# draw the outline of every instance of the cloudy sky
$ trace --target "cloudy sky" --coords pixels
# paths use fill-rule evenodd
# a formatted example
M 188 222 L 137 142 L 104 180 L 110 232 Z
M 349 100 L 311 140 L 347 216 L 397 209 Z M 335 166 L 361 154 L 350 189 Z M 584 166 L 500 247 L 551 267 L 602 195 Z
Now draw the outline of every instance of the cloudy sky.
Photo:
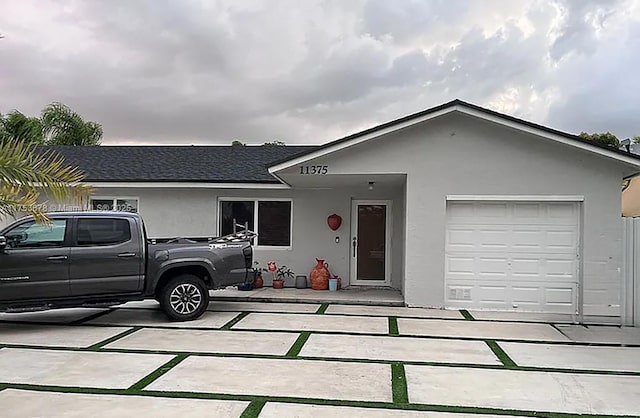
M 34 116 L 49 102 L 60 101 L 104 127 L 104 144 L 128 143 L 171 144 L 227 144 L 235 138 L 252 144 L 278 139 L 290 144 L 320 143 L 457 98 L 567 131 L 611 131 L 622 138 L 640 133 L 640 0 L 565 0 L 525 1 L 503 0 L 241 0 L 218 1 L 148 0 L 0 0 L 0 112 L 16 108 Z

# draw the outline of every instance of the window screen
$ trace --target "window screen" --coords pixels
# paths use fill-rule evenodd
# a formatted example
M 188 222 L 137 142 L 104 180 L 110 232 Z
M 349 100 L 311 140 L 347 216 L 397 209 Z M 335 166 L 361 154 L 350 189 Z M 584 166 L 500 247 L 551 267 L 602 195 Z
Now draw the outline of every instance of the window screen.
M 244 225 L 248 222 L 248 229 L 254 231 L 255 231 L 254 219 L 255 201 L 222 201 L 220 204 L 220 229 L 221 235 L 225 235 L 232 234 L 234 223 Z
M 258 201 L 258 245 L 271 246 L 290 246 L 291 242 L 291 201 Z

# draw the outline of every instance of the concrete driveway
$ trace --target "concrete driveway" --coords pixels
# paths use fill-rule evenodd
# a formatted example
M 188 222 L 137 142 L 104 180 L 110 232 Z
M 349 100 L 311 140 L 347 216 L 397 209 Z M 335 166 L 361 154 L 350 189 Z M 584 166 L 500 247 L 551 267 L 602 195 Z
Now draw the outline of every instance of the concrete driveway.
M 0 314 L 0 401 L 2 417 L 121 417 L 127 415 L 157 417 L 193 416 L 226 417 L 426 417 L 557 416 L 561 414 L 590 414 L 594 416 L 640 416 L 640 329 L 603 326 L 593 327 L 548 324 L 500 318 L 477 320 L 468 312 L 416 309 L 396 307 L 244 302 L 213 302 L 201 320 L 185 323 L 168 323 L 154 302 L 140 302 L 113 309 L 77 309 L 24 314 Z

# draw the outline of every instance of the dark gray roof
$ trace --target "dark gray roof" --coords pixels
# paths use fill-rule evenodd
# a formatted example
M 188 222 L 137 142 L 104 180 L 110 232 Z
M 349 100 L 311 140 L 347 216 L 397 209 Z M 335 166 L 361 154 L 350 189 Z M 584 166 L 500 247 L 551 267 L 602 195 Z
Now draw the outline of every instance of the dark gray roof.
M 294 155 L 313 151 L 318 146 L 273 146 L 94 146 L 42 146 L 40 150 L 52 149 L 62 155 L 69 164 L 77 166 L 86 173 L 86 181 L 105 182 L 153 182 L 157 181 L 168 182 L 254 183 L 279 183 L 276 179 L 268 173 L 268 168 L 273 162 L 289 158 Z

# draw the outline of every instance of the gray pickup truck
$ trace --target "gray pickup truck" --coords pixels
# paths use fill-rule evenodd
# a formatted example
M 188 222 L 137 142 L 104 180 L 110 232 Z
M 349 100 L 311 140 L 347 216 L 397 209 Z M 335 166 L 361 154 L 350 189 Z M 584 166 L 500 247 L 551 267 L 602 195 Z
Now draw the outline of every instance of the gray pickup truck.
M 136 300 L 156 299 L 169 319 L 176 321 L 192 320 L 201 316 L 207 308 L 209 300 L 209 290 L 253 282 L 251 232 L 247 231 L 224 237 L 201 241 L 179 238 L 160 240 L 148 239 L 142 218 L 138 214 L 114 212 L 49 213 L 50 223 L 38 225 L 32 217 L 21 218 L 0 231 L 0 312 L 23 312 L 72 307 L 105 307 Z

